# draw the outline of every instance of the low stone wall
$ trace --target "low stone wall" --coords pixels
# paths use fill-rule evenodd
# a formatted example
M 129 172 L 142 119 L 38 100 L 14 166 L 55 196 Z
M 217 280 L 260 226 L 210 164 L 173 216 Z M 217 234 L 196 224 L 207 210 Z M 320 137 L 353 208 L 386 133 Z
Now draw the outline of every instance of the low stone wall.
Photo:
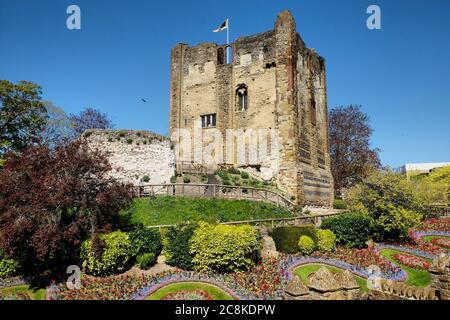
M 382 279 L 377 284 L 377 290 L 370 290 L 369 299 L 374 300 L 450 300 L 450 256 L 446 255 L 443 255 L 433 260 L 430 270 L 432 281 L 431 286 L 426 288 L 419 288 L 407 285 L 401 282 L 395 282 L 390 280 Z
M 175 167 L 175 155 L 169 138 L 147 131 L 117 130 L 88 130 L 83 135 L 91 147 L 107 153 L 112 167 L 111 176 L 123 182 L 137 184 L 146 177 L 150 179 L 145 183 L 158 184 L 163 184 L 170 183 L 170 178 L 174 175 Z
M 435 288 L 439 299 L 442 300 L 450 300 L 450 256 L 446 255 L 442 255 L 442 256 L 434 260 L 430 270 L 432 282 L 432 287 Z
M 378 290 L 370 290 L 369 294 L 368 296 L 369 300 L 437 300 L 436 289 L 432 287 L 422 288 L 415 287 L 407 285 L 401 282 L 395 282 L 391 280 L 382 279 L 379 284 Z

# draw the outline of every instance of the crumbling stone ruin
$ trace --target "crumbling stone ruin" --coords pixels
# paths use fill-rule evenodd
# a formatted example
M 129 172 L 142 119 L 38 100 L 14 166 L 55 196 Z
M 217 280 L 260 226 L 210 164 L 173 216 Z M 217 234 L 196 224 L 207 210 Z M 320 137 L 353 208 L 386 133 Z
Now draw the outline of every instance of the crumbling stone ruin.
M 170 183 L 170 178 L 173 176 L 175 168 L 175 155 L 169 138 L 149 131 L 117 130 L 88 130 L 82 135 L 88 142 L 91 148 L 106 152 L 112 168 L 110 176 L 126 183 L 130 183 L 137 185 L 142 182 L 154 184 L 163 184 Z
M 374 300 L 450 300 L 450 256 L 444 255 L 433 260 L 433 263 L 430 269 L 432 279 L 432 283 L 429 287 L 421 288 L 410 286 L 402 282 L 385 279 L 379 279 L 376 284 L 376 289 L 370 289 L 367 294 L 362 292 L 352 273 L 347 270 L 340 273 L 334 273 L 324 267 L 315 273 L 311 274 L 306 285 L 301 282 L 297 276 L 294 276 L 285 289 L 286 298 L 290 300 L 361 300 L 365 299 Z
M 297 275 L 287 286 L 285 291 L 287 300 L 359 300 L 363 298 L 363 295 L 358 284 L 350 271 L 346 270 L 340 273 L 334 273 L 325 267 L 323 267 L 309 277 L 307 286 L 298 279 Z
M 325 60 L 312 49 L 308 49 L 297 31 L 294 19 L 290 12 L 284 10 L 277 18 L 274 29 L 260 34 L 238 38 L 234 43 L 227 45 L 204 43 L 194 46 L 179 43 L 171 52 L 170 128 L 171 136 L 182 129 L 189 130 L 192 138 L 199 127 L 204 150 L 215 140 L 207 133 L 219 131 L 226 138 L 228 129 L 241 130 L 237 135 L 247 137 L 245 144 L 250 144 L 250 132 L 266 129 L 278 131 L 277 156 L 260 157 L 252 155 L 248 150 L 244 151 L 246 161 L 242 163 L 238 161 L 239 150 L 234 139 L 219 147 L 223 152 L 222 163 L 208 163 L 208 170 L 212 171 L 221 165 L 232 165 L 259 175 L 266 180 L 273 179 L 279 188 L 291 195 L 301 204 L 331 206 L 333 199 L 333 181 L 331 173 L 328 139 L 327 94 Z M 178 163 L 187 150 L 179 146 L 176 153 Z M 270 135 L 266 149 L 271 150 L 276 141 Z M 200 157 L 195 162 L 204 164 L 203 154 Z M 178 136 L 176 145 L 181 146 L 182 137 Z M 196 152 L 192 141 L 190 155 Z

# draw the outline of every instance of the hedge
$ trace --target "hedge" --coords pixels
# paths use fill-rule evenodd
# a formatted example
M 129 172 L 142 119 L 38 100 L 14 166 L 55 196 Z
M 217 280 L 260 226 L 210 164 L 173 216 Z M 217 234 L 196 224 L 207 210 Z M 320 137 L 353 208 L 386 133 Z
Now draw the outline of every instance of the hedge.
M 193 257 L 192 261 L 195 270 L 203 272 L 233 272 L 246 271 L 252 268 L 260 258 L 260 252 L 262 248 L 259 232 L 251 226 L 247 225 L 237 226 L 215 225 L 202 222 L 195 231 L 190 242 L 190 252 Z
M 133 253 L 136 257 L 149 253 L 153 253 L 156 257 L 160 255 L 162 248 L 161 236 L 158 230 L 151 229 L 147 229 L 142 227 L 138 227 L 137 229 L 129 233 L 129 238 L 131 242 Z
M 322 222 L 321 228 L 331 230 L 336 236 L 337 243 L 348 248 L 362 248 L 366 246 L 366 242 L 370 239 L 373 227 L 373 221 L 368 215 L 357 213 L 349 213 L 327 219 Z
M 194 232 L 198 225 L 180 225 L 178 226 L 169 228 L 165 236 L 164 241 L 164 250 L 167 264 L 185 270 L 192 270 L 193 266 L 192 263 L 192 256 L 190 253 L 189 242 Z
M 100 252 L 100 257 L 94 252 L 91 240 L 87 240 L 82 243 L 81 250 L 81 259 L 83 260 L 82 265 L 86 273 L 97 276 L 105 276 L 124 272 L 130 265 L 133 261 L 134 253 L 133 255 L 132 245 L 130 240 L 128 234 L 118 231 L 107 234 L 103 234 L 99 236 L 102 243 L 102 252 Z
M 271 233 L 271 235 L 274 240 L 277 250 L 278 251 L 286 253 L 291 254 L 297 253 L 299 249 L 298 244 L 300 237 L 303 235 L 310 237 L 316 245 L 318 240 L 316 233 L 316 229 L 314 225 L 306 225 L 304 226 L 297 226 L 279 227 L 274 229 Z

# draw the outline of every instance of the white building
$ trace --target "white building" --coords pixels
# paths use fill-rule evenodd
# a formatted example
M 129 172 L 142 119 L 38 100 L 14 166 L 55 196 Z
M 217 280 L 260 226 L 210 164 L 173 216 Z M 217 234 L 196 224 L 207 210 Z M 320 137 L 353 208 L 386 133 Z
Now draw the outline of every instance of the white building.
M 424 174 L 429 173 L 434 169 L 443 167 L 448 166 L 450 166 L 450 162 L 444 162 L 440 163 L 418 163 L 406 164 L 400 168 L 399 172 L 409 175 L 413 173 L 420 174 Z

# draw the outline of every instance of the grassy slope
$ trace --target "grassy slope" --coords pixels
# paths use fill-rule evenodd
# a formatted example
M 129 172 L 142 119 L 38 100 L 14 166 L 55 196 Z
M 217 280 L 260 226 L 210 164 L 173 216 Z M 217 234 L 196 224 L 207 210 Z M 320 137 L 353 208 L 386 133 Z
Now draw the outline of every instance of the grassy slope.
M 320 268 L 324 266 L 333 272 L 341 272 L 344 270 L 342 269 L 337 267 L 321 264 L 308 264 L 299 267 L 294 271 L 295 275 L 297 275 L 303 283 L 307 283 L 309 275 L 313 273 L 318 271 Z M 358 284 L 361 288 L 363 291 L 368 292 L 367 281 L 367 280 L 361 277 L 355 275 L 355 278 Z
M 146 300 L 159 300 L 168 294 L 183 290 L 202 290 L 208 292 L 212 296 L 213 296 L 215 300 L 234 300 L 233 297 L 218 287 L 213 285 L 199 282 L 179 282 L 181 283 L 176 283 L 165 286 L 155 292 L 146 298 Z
M 428 287 L 431 283 L 431 278 L 430 273 L 426 270 L 420 270 L 411 268 L 400 263 L 396 260 L 393 256 L 398 253 L 403 253 L 395 250 L 387 249 L 381 250 L 381 254 L 385 257 L 401 267 L 401 268 L 407 272 L 408 276 L 407 281 L 406 279 L 406 284 L 418 287 Z
M 134 200 L 134 204 L 132 208 L 122 213 L 123 216 L 129 216 L 132 223 L 141 223 L 147 226 L 153 225 L 174 224 L 189 221 L 193 222 L 201 220 L 211 222 L 218 222 L 236 221 L 271 218 L 288 217 L 292 216 L 290 212 L 286 210 L 267 203 L 242 200 L 235 200 L 213 199 L 187 198 L 163 196 L 155 198 L 140 198 Z
M 19 285 L 21 286 L 17 286 L 0 289 L 0 292 L 7 295 L 12 294 L 26 293 L 30 296 L 32 300 L 45 300 L 45 293 L 46 295 L 45 289 L 33 289 L 31 288 L 27 285 Z

